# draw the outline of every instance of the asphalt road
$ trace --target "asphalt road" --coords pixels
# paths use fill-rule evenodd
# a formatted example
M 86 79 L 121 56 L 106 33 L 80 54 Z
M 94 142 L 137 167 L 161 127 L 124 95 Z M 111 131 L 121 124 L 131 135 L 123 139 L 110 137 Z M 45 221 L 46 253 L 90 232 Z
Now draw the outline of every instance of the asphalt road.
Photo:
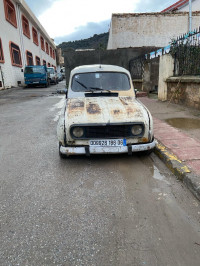
M 118 265 L 179 266 L 200 266 L 200 208 L 199 203 L 189 191 L 177 180 L 154 154 L 150 156 L 124 155 L 109 156 L 75 157 L 65 160 L 60 159 L 58 153 L 58 142 L 56 136 L 56 127 L 58 118 L 64 99 L 62 95 L 55 94 L 56 89 L 64 87 L 64 82 L 49 88 L 16 89 L 0 92 L 0 265 L 98 265 L 105 266 Z

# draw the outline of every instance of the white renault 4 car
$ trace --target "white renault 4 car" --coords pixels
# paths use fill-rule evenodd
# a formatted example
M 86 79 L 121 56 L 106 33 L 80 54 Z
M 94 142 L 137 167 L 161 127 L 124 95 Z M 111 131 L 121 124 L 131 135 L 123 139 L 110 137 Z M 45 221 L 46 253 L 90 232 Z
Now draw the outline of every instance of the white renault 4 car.
M 88 156 L 91 154 L 109 154 L 141 152 L 150 153 L 155 146 L 152 117 L 149 111 L 142 103 L 137 100 L 130 74 L 127 70 L 121 67 L 110 65 L 87 65 L 78 67 L 72 70 L 70 75 L 69 86 L 66 95 L 66 101 L 59 120 L 57 128 L 57 133 L 59 144 L 59 153 L 61 157 L 66 157 L 73 155 L 84 154 Z

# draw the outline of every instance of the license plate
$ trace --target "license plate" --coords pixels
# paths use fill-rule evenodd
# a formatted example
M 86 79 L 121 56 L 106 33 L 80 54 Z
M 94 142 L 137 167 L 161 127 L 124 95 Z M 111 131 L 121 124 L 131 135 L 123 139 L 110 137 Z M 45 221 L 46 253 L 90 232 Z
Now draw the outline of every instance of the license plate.
M 115 147 L 126 146 L 126 139 L 105 139 L 103 140 L 90 140 L 89 144 L 90 146 L 99 147 L 105 147 L 103 146 L 110 147 Z

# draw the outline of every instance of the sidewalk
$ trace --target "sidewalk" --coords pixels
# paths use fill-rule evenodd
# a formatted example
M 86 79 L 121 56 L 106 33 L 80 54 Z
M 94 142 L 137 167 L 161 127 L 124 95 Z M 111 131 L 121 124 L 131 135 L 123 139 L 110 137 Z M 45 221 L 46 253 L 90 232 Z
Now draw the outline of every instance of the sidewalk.
M 154 123 L 154 135 L 158 143 L 157 143 L 155 151 L 158 155 L 179 179 L 182 180 L 198 199 L 200 199 L 200 111 L 174 104 L 170 104 L 167 102 L 163 102 L 145 97 L 139 99 L 150 111 L 153 117 Z M 172 127 L 169 122 L 173 123 Z M 185 125 L 181 122 L 185 121 Z M 171 122 L 175 121 L 175 123 Z

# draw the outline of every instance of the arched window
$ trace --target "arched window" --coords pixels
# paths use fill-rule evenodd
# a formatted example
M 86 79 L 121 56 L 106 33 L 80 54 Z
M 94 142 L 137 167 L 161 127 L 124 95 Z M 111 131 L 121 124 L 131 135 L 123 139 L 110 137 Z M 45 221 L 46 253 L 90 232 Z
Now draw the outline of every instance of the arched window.
M 15 7 L 13 3 L 11 2 L 13 1 L 8 0 L 4 0 L 4 4 L 5 16 L 6 20 L 12 24 L 13 26 L 17 28 L 17 23 L 16 16 Z
M 35 57 L 36 65 L 40 65 L 41 63 L 40 62 L 40 58 L 37 56 Z
M 44 38 L 41 36 L 40 36 L 41 48 L 44 52 L 45 51 Z
M 52 57 L 53 56 L 52 51 L 52 47 L 50 45 L 50 56 Z
M 0 39 L 0 63 L 4 63 L 5 62 L 4 57 L 3 48 L 1 38 Z
M 22 67 L 22 65 L 21 54 L 20 49 L 18 45 L 12 42 L 10 42 L 10 51 L 11 61 L 13 66 Z
M 47 42 L 46 43 L 46 53 L 49 54 L 49 46 Z
M 28 66 L 33 65 L 34 65 L 33 61 L 33 57 L 32 53 L 27 50 L 26 52 L 27 64 Z
M 29 22 L 27 18 L 23 15 L 22 16 L 22 22 L 23 34 L 30 39 L 30 35 Z
M 33 26 L 32 28 L 33 41 L 38 47 L 38 35 L 37 31 Z

